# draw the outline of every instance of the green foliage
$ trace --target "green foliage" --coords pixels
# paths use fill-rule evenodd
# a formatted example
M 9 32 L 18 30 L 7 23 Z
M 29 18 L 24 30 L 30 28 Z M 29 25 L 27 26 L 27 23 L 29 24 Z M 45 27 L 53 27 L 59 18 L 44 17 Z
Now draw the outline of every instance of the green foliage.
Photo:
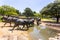
M 49 4 L 40 11 L 40 13 L 44 16 L 49 16 L 51 14 L 53 13 L 50 13 L 49 9 L 50 11 L 51 9 L 51 8 L 53 5 L 53 3 L 51 3 Z
M 20 13 L 19 10 L 16 10 L 17 14 L 21 15 L 21 11 Z
M 4 5 L 2 6 L 0 6 L 0 14 L 5 15 L 18 15 L 19 14 L 19 10 L 17 13 L 17 10 L 14 8 L 10 6 Z
M 51 3 L 49 4 L 45 7 L 44 7 L 40 13 L 44 16 L 48 16 L 57 18 L 57 23 L 59 21 L 60 15 L 60 3 L 56 2 L 58 3 L 53 2 L 55 3 Z
M 23 15 L 27 16 L 25 17 L 30 17 L 34 16 L 34 15 L 33 11 L 29 8 L 25 8 L 24 13 L 23 11 Z
M 35 13 L 34 16 L 37 17 L 41 17 L 41 14 L 37 13 Z
M 0 17 L 0 22 L 2 22 L 1 18 L 3 17 L 1 15 Z

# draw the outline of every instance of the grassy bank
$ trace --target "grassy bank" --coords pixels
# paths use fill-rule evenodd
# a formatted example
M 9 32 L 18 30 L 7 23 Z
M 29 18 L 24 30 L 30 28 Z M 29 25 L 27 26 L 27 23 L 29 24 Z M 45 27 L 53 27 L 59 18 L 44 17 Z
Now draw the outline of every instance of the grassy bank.
M 41 21 L 45 21 L 56 22 L 56 20 L 54 20 L 51 18 L 42 18 Z
M 1 15 L 0 17 L 0 22 L 2 22 L 1 18 L 3 17 Z

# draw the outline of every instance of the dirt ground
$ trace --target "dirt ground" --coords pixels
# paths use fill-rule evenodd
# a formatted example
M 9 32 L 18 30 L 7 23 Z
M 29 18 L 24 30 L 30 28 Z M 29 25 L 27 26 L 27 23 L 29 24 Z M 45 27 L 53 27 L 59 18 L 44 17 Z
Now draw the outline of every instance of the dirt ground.
M 41 24 L 42 22 L 41 26 L 42 25 L 55 30 L 60 31 L 60 23 L 53 22 L 47 21 L 42 21 Z
M 9 27 L 9 23 L 6 24 L 5 27 L 2 28 L 2 26 L 5 24 L 2 22 L 0 22 L 0 40 L 30 40 L 30 37 L 28 32 L 26 31 L 14 30 L 13 32 L 9 30 L 13 28 L 11 27 Z M 13 25 L 13 24 L 12 23 L 12 25 Z
M 4 23 L 2 22 L 0 22 L 0 40 L 32 40 L 30 36 L 28 31 L 17 30 L 13 30 L 13 32 L 9 30 L 12 29 L 12 26 L 11 28 L 8 22 L 4 27 Z M 60 26 L 60 24 L 56 24 L 52 23 L 54 24 L 50 23 L 42 22 L 41 25 L 45 26 L 47 25 L 45 24 L 50 24 L 46 26 L 48 26 L 50 28 L 54 28 L 52 29 L 59 30 L 60 32 L 60 27 L 55 27 L 54 25 L 59 25 Z M 3 25 L 3 29 L 2 27 Z M 36 24 L 36 23 L 35 22 L 35 24 Z M 13 27 L 13 24 L 12 25 Z M 51 27 L 51 25 L 52 25 L 52 26 Z

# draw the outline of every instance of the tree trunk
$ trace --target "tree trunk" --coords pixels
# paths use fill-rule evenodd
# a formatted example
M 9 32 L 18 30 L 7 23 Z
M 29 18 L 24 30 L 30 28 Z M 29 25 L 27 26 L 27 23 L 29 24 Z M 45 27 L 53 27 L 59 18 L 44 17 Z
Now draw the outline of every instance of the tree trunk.
M 58 24 L 59 22 L 59 18 L 58 16 L 56 21 L 57 21 Z

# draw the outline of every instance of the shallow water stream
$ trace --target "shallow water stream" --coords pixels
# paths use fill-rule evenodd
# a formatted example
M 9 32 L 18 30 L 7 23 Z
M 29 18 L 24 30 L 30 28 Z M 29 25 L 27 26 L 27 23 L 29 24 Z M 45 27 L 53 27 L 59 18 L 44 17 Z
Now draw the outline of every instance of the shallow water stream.
M 49 40 L 50 37 L 54 37 L 58 34 L 56 33 L 60 33 L 58 31 L 48 28 L 45 26 L 40 25 L 38 26 L 35 25 L 34 27 L 30 27 L 28 31 L 31 38 L 31 40 Z

